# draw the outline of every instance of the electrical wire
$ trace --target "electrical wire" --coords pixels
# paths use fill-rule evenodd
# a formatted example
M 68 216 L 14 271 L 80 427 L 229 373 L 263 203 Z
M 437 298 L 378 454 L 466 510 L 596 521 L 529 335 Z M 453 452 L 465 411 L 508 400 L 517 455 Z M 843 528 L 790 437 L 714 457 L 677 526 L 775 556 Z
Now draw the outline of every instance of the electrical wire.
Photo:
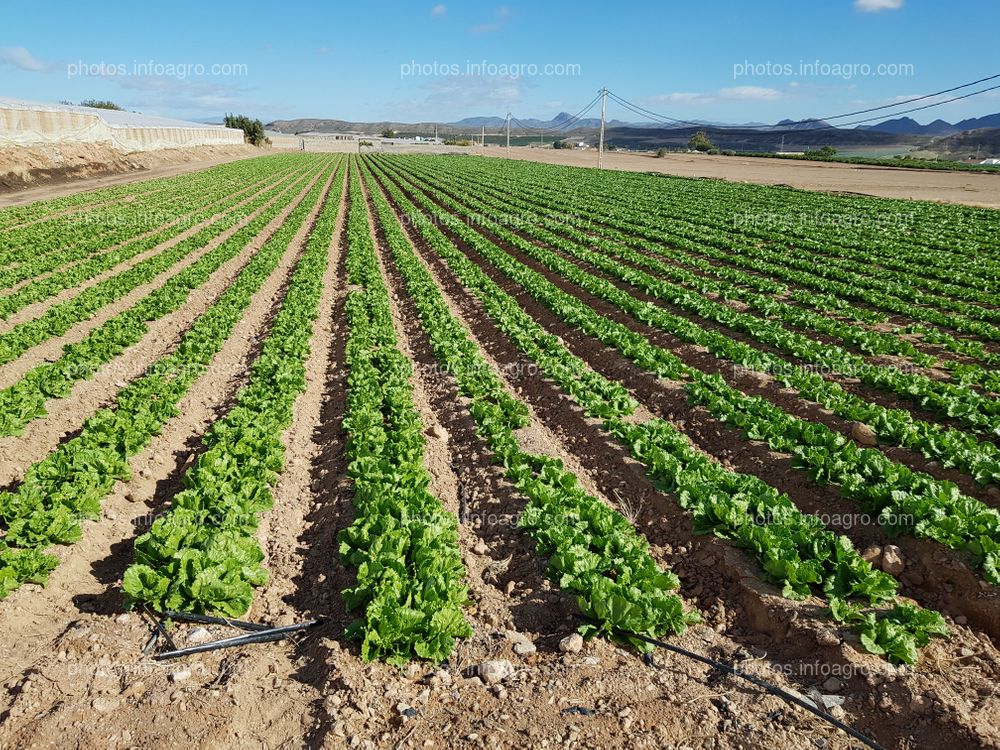
M 982 83 L 1000 78 L 1000 74 L 995 74 L 977 80 L 890 104 L 824 117 L 806 119 L 788 123 L 783 127 L 763 125 L 715 125 L 672 117 L 655 112 L 632 102 L 608 90 L 602 90 L 580 111 L 558 125 L 550 128 L 540 128 L 528 125 L 508 113 L 509 120 L 518 125 L 519 129 L 543 134 L 565 132 L 591 110 L 600 99 L 604 91 L 616 103 L 633 113 L 673 127 L 707 127 L 718 129 L 763 131 L 772 133 L 811 132 L 833 129 L 841 129 L 878 120 L 888 116 L 898 116 L 937 107 L 1000 89 L 1000 84 L 992 86 L 941 101 L 907 109 L 838 124 L 829 124 L 828 121 L 895 108 L 963 89 Z M 807 129 L 797 127 L 811 123 L 824 123 Z
M 563 131 L 571 125 L 579 120 L 592 109 L 595 104 L 600 100 L 602 94 L 599 92 L 587 105 L 576 114 L 572 116 L 559 125 L 551 128 L 540 128 L 529 126 L 511 115 L 510 116 L 511 121 L 519 124 L 521 129 L 530 130 L 537 132 L 546 133 Z
M 890 104 L 823 117 L 812 118 L 786 123 L 786 128 L 791 129 L 798 125 L 821 122 L 826 123 L 831 120 L 841 119 L 871 112 L 893 109 L 904 105 L 949 93 L 1000 78 L 1000 74 L 995 74 L 974 81 Z M 620 96 L 609 91 L 609 95 L 618 103 L 641 115 L 651 117 L 662 122 L 680 123 L 695 126 L 704 126 L 705 124 L 660 114 L 629 101 Z M 945 104 L 974 96 L 1000 88 L 1000 86 L 993 86 L 979 91 L 912 109 L 838 125 L 826 125 L 830 128 L 838 128 L 880 119 L 884 116 L 902 114 Z M 772 129 L 774 126 L 713 126 L 740 129 Z

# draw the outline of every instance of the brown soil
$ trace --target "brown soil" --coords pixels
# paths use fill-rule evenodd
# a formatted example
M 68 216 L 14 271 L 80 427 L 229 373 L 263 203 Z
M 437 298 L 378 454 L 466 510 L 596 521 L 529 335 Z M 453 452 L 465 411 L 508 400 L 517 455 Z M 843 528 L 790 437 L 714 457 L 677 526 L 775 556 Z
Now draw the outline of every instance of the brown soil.
M 104 365 L 91 379 L 77 381 L 67 399 L 49 400 L 46 405 L 48 416 L 29 422 L 22 435 L 0 438 L 0 455 L 3 459 L 0 474 L 0 486 L 5 486 L 21 476 L 26 468 L 46 455 L 75 432 L 89 415 L 111 403 L 118 392 L 131 380 L 144 374 L 149 362 L 155 361 L 174 349 L 193 322 L 216 301 L 258 250 L 262 243 L 259 237 L 247 245 L 238 255 L 225 263 L 200 287 L 192 291 L 186 303 L 177 310 L 149 324 L 149 331 L 141 340 Z M 286 191 L 274 198 L 279 200 Z
M 345 207 L 342 200 L 307 365 L 307 383 L 285 435 L 286 466 L 260 530 L 270 581 L 258 591 L 247 619 L 284 624 L 322 617 L 323 625 L 283 642 L 204 654 L 175 662 L 156 662 L 140 655 L 151 629 L 137 613 L 122 614 L 118 579 L 133 555 L 133 539 L 176 491 L 208 425 L 227 411 L 268 326 L 307 235 L 301 230 L 208 371 L 181 402 L 181 413 L 131 463 L 135 478 L 114 488 L 100 522 L 87 524 L 82 542 L 59 551 L 63 561 L 46 589 L 26 585 L 3 602 L 4 627 L 0 634 L 0 747 L 69 746 L 83 748 L 194 747 L 511 748 L 828 748 L 842 750 L 859 746 L 842 732 L 744 681 L 662 650 L 648 662 L 606 640 L 589 641 L 579 654 L 560 651 L 559 641 L 578 626 L 575 603 L 548 580 L 544 560 L 515 522 L 526 501 L 506 480 L 479 436 L 454 380 L 437 362 L 381 232 L 374 233 L 401 349 L 413 361 L 413 399 L 427 430 L 426 461 L 435 494 L 459 517 L 459 540 L 472 604 L 467 613 L 475 631 L 439 669 L 420 662 L 404 670 L 362 662 L 343 630 L 352 620 L 339 593 L 354 577 L 338 560 L 336 534 L 354 518 L 344 445 L 346 249 Z M 452 313 L 462 320 L 508 388 L 530 406 L 531 424 L 517 434 L 527 449 L 561 457 L 595 496 L 624 512 L 649 541 L 656 561 L 681 575 L 684 603 L 703 612 L 705 621 L 670 643 L 715 658 L 801 694 L 814 690 L 845 699 L 834 714 L 891 748 L 955 747 L 1000 748 L 997 650 L 970 616 L 955 616 L 953 637 L 929 645 L 917 670 L 896 669 L 860 649 L 856 638 L 818 615 L 818 600 L 791 602 L 766 585 L 748 556 L 716 538 L 695 535 L 687 516 L 553 384 L 533 371 L 431 249 L 406 228 L 418 255 L 435 278 Z M 174 345 L 179 333 L 263 241 L 262 235 L 116 363 L 143 362 Z M 739 450 L 739 441 L 693 415 L 690 429 L 703 449 L 734 466 L 759 459 L 766 481 L 782 482 L 787 468 L 763 454 Z M 68 416 L 49 417 L 52 440 L 70 429 L 119 387 L 102 372 L 89 385 L 98 395 L 73 395 Z M 940 561 L 907 547 L 907 563 L 931 581 L 913 596 L 937 595 L 954 576 Z M 463 674 L 484 659 L 509 659 L 515 673 L 496 686 Z M 592 365 L 619 367 L 604 347 L 578 349 Z M 584 342 L 542 316 L 538 319 L 576 349 Z M 172 634 L 179 646 L 192 644 L 197 628 L 180 625 Z M 673 396 L 649 391 L 652 408 L 660 412 Z M 212 638 L 232 635 L 231 628 L 208 626 Z M 515 653 L 515 644 L 528 640 L 534 653 Z
M 194 250 L 175 264 L 150 281 L 137 287 L 118 300 L 102 308 L 88 319 L 78 322 L 60 337 L 53 337 L 28 350 L 20 357 L 0 367 L 0 387 L 6 387 L 20 379 L 29 370 L 45 361 L 53 361 L 59 357 L 65 344 L 81 341 L 94 329 L 136 303 L 176 274 L 219 246 L 281 197 L 280 193 L 251 214 L 241 218 L 205 245 Z M 30 306 L 12 316 L 11 321 L 31 320 L 37 317 L 54 304 L 76 296 L 76 290 L 71 288 L 62 292 L 50 299 Z M 190 228 L 158 246 L 160 252 L 177 244 L 204 227 L 221 219 L 221 213 Z M 252 200 L 253 196 L 240 203 Z

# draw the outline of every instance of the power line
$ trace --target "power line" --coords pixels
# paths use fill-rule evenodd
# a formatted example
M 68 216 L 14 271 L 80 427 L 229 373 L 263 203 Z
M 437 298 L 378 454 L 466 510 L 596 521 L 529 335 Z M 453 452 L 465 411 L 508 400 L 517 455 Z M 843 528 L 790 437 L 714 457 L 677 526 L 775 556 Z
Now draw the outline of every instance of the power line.
M 792 126 L 839 119 L 898 107 L 944 94 L 949 93 L 1000 78 L 1000 74 L 995 74 L 990 76 L 956 86 L 893 103 L 829 116 L 805 119 L 785 124 L 788 129 L 793 129 Z M 648 116 L 663 122 L 680 123 L 695 126 L 703 126 L 705 124 L 659 114 L 612 93 L 610 95 L 620 104 L 643 116 Z M 996 89 L 994 86 L 973 93 L 905 111 L 910 112 L 945 104 Z M 881 116 L 832 126 L 838 127 L 881 119 Z M 752 129 L 770 128 L 774 126 L 715 126 L 743 129 Z M 897 112 L 891 114 L 902 114 L 905 112 Z
M 641 116 L 649 117 L 665 124 L 674 126 L 709 127 L 725 130 L 764 130 L 768 132 L 806 132 L 833 129 L 840 129 L 855 125 L 881 120 L 888 116 L 897 116 L 944 105 L 1000 89 L 1000 84 L 958 96 L 921 106 L 838 124 L 826 124 L 806 129 L 793 127 L 802 123 L 819 122 L 820 118 L 788 123 L 783 127 L 769 126 L 751 126 L 709 125 L 703 122 L 687 121 L 651 112 L 610 92 L 609 95 L 620 105 Z M 917 99 L 926 99 L 934 94 L 916 98 Z
M 511 120 L 520 125 L 522 129 L 545 133 L 563 131 L 570 126 L 574 124 L 590 111 L 593 107 L 601 98 L 601 93 L 599 92 L 586 106 L 577 113 L 558 125 L 551 128 L 539 128 L 527 125 L 511 115 Z
M 853 116 L 892 109 L 970 87 L 982 83 L 1000 78 L 1000 74 L 994 74 L 977 80 L 890 104 L 819 118 L 812 118 L 786 123 L 784 127 L 753 125 L 740 126 L 728 125 L 714 125 L 677 118 L 655 112 L 632 102 L 606 89 L 599 90 L 596 96 L 576 114 L 557 125 L 550 128 L 540 128 L 528 125 L 508 113 L 508 131 L 510 122 L 516 123 L 523 130 L 538 132 L 542 134 L 564 132 L 583 118 L 604 95 L 611 97 L 618 104 L 633 113 L 673 127 L 684 126 L 736 130 L 752 130 L 776 133 L 794 132 L 799 133 L 842 128 L 924 110 L 966 99 L 1000 89 L 1000 84 L 924 105 L 834 125 L 827 122 Z M 820 122 L 824 124 L 806 129 L 795 126 Z

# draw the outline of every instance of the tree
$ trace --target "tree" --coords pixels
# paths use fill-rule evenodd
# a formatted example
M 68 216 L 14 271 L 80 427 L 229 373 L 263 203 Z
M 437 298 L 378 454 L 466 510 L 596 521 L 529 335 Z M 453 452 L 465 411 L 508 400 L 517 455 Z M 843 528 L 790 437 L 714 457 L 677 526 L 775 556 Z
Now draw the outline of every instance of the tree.
M 836 149 L 828 145 L 827 145 L 818 150 L 806 151 L 804 155 L 806 158 L 819 159 L 829 159 L 836 155 L 837 151 Z
M 704 131 L 698 131 L 692 135 L 688 143 L 688 149 L 703 152 L 707 152 L 716 148 Z
M 392 138 L 396 136 L 395 132 L 391 129 L 386 129 L 381 132 L 381 137 L 386 138 Z
M 259 119 L 253 120 L 244 115 L 225 114 L 224 123 L 225 127 L 243 130 L 246 142 L 256 146 L 259 146 L 266 142 L 263 123 Z
M 81 101 L 79 106 L 102 109 L 120 111 L 125 111 L 124 108 L 108 100 L 101 100 L 87 99 L 82 101 Z

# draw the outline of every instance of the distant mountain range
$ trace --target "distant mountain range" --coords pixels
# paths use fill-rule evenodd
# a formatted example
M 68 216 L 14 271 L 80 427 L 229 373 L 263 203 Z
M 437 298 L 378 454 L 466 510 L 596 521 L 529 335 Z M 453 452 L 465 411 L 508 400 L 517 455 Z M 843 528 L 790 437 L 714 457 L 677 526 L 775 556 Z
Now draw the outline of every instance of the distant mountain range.
M 878 124 L 865 127 L 864 129 L 896 134 L 917 135 L 950 135 L 976 129 L 1000 127 L 1000 113 L 975 118 L 971 118 L 960 121 L 954 124 L 938 119 L 926 125 L 921 125 L 911 118 L 905 117 L 888 120 Z
M 331 133 L 356 132 L 375 134 L 388 130 L 407 133 L 432 134 L 436 128 L 440 135 L 469 134 L 484 128 L 495 133 L 506 127 L 506 119 L 499 117 L 469 117 L 458 121 L 446 123 L 354 122 L 330 119 L 313 119 L 277 120 L 266 124 L 267 129 L 282 133 L 303 133 L 308 132 Z M 951 135 L 975 129 L 1000 127 L 1000 112 L 982 117 L 966 119 L 954 124 L 938 119 L 924 126 L 908 117 L 887 120 L 878 124 L 850 129 L 836 129 L 850 132 L 865 131 L 904 136 L 918 135 L 927 136 Z M 713 129 L 732 128 L 770 132 L 787 131 L 832 130 L 830 124 L 821 120 L 806 122 L 784 119 L 772 125 L 757 123 L 728 124 L 708 121 L 681 122 L 674 125 L 657 122 L 631 122 L 610 119 L 606 124 L 607 129 L 625 129 L 686 130 L 696 126 Z M 545 130 L 552 134 L 598 129 L 600 124 L 599 118 L 586 118 L 575 120 L 568 112 L 561 112 L 549 120 L 533 118 L 516 118 L 511 125 L 512 131 Z

